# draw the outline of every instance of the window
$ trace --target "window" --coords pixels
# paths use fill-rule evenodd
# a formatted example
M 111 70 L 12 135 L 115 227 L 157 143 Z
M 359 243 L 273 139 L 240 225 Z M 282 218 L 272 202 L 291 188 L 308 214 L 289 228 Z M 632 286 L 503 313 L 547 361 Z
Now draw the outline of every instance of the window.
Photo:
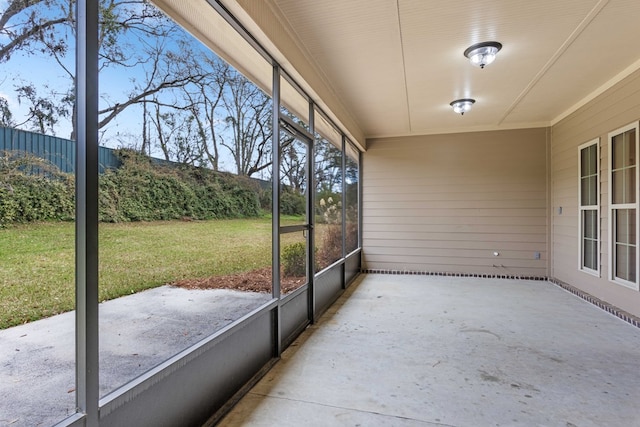
M 638 220 L 638 172 L 636 155 L 638 151 L 638 124 L 634 123 L 610 133 L 609 138 L 610 176 L 609 182 L 610 260 L 610 279 L 615 282 L 638 290 L 637 272 L 638 258 L 637 246 L 638 236 L 637 224 Z
M 579 147 L 579 184 L 578 188 L 579 194 L 578 198 L 579 202 L 579 232 L 580 246 L 579 269 L 592 274 L 599 275 L 599 138 L 584 144 Z

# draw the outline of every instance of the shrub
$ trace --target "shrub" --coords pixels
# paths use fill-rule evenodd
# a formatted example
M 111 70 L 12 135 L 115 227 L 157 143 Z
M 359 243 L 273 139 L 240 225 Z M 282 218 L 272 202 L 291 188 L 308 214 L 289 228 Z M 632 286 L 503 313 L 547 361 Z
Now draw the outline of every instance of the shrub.
M 326 227 L 322 235 L 321 247 L 316 251 L 316 268 L 320 270 L 328 266 L 342 257 L 342 225 L 333 223 L 325 226 Z
M 280 199 L 280 213 L 283 215 L 290 215 L 295 216 L 304 215 L 306 211 L 306 199 L 304 195 L 290 190 L 286 190 L 282 192 Z
M 9 223 L 36 221 L 61 220 L 72 220 L 75 215 L 75 194 L 73 176 L 60 172 L 56 166 L 44 160 L 31 155 L 18 152 L 0 152 L 0 226 Z
M 100 182 L 100 220 L 109 222 L 166 220 L 187 218 L 194 219 L 208 219 L 254 217 L 260 216 L 260 206 L 258 196 L 259 186 L 249 179 L 233 175 L 185 165 L 174 165 L 157 162 L 139 153 L 128 150 L 119 150 L 117 153 L 123 165 L 118 169 L 109 171 L 102 176 Z
M 118 150 L 116 154 L 122 165 L 117 169 L 109 169 L 99 178 L 99 220 L 106 222 L 145 221 L 181 219 L 210 219 L 255 217 L 260 216 L 259 185 L 250 179 L 186 165 L 178 165 L 155 161 L 140 153 L 130 150 Z M 73 174 L 64 174 L 54 165 L 34 156 L 19 152 L 0 152 L 0 226 L 8 223 L 55 220 L 73 220 L 75 216 L 75 186 Z
M 320 240 L 321 247 L 316 253 L 316 266 L 319 271 L 342 257 L 342 211 L 341 202 L 338 195 L 334 195 L 326 192 L 327 198 L 321 197 L 316 207 L 316 220 L 318 224 L 326 224 L 323 228 Z
M 306 274 L 306 245 L 303 241 L 285 246 L 282 250 L 282 262 L 283 272 L 285 276 L 294 277 L 304 277 Z
M 271 212 L 272 210 L 272 190 L 270 189 L 261 189 L 259 192 L 259 200 L 260 208 L 265 212 Z

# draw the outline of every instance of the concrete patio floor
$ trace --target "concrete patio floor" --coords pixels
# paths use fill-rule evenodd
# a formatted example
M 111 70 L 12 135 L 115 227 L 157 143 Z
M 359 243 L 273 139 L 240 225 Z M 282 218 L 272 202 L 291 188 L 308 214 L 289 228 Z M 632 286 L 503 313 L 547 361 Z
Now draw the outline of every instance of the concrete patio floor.
M 179 352 L 205 338 L 235 320 L 270 300 L 271 295 L 217 289 L 207 290 L 188 290 L 167 286 L 156 288 L 99 304 L 100 328 L 100 397 L 104 396 Z M 0 427 L 50 427 L 75 412 L 75 312 L 69 312 L 0 331 Z
M 568 427 L 607 426 L 640 426 L 640 330 L 548 282 L 406 275 L 366 275 L 359 278 L 316 324 L 303 333 L 283 354 L 281 359 L 218 425 L 224 426 L 548 426 Z

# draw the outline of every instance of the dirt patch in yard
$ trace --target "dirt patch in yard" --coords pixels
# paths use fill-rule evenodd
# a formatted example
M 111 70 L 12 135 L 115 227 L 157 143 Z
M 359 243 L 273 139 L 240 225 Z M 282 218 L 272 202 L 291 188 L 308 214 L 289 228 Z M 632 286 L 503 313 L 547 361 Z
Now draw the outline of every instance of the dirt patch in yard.
M 270 267 L 266 267 L 248 272 L 222 276 L 213 276 L 204 278 L 190 279 L 185 279 L 171 283 L 170 285 L 187 289 L 226 289 L 249 292 L 254 292 L 271 293 L 271 287 L 272 273 Z M 284 277 L 281 274 L 281 292 L 286 294 L 296 289 L 305 284 L 306 279 L 302 277 Z

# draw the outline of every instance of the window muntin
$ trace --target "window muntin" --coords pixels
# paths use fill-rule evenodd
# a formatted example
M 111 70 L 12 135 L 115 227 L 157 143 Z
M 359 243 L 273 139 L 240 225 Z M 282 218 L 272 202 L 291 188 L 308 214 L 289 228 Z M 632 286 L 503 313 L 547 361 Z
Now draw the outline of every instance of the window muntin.
M 610 177 L 609 182 L 610 260 L 610 279 L 615 282 L 634 289 L 638 289 L 637 271 L 638 261 L 637 243 L 638 239 L 638 172 L 637 163 L 638 141 L 638 122 L 609 133 Z
M 579 245 L 580 249 L 579 258 L 579 269 L 586 272 L 599 275 L 599 213 L 599 139 L 596 139 L 580 146 L 579 149 L 579 226 Z

